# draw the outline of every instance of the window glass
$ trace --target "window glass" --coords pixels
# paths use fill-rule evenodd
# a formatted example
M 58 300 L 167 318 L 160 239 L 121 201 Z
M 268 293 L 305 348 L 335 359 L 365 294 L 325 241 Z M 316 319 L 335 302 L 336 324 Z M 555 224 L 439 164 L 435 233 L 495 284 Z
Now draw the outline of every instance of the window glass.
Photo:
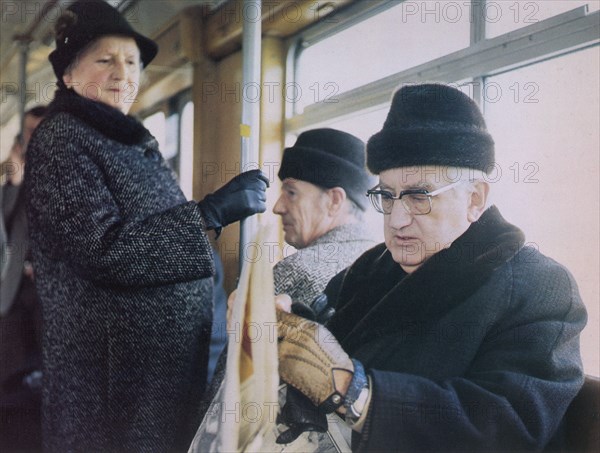
M 174 169 L 178 172 L 179 168 L 178 156 L 179 138 L 179 113 L 173 113 L 166 118 L 165 128 L 166 126 L 165 135 L 165 146 L 161 150 L 164 158 L 170 161 Z
M 297 111 L 300 112 L 305 106 L 319 102 L 334 102 L 338 94 L 469 46 L 470 38 L 470 5 L 464 2 L 421 1 L 417 2 L 406 1 L 399 4 L 360 23 L 350 27 L 307 48 L 299 55 L 295 97 Z
M 156 139 L 158 143 L 161 152 L 166 159 L 164 155 L 167 142 L 166 130 L 167 130 L 165 114 L 161 111 L 160 111 L 146 117 L 143 121 L 144 125 Z
M 192 199 L 193 179 L 193 121 L 194 117 L 193 108 L 193 102 L 189 101 L 184 107 L 181 114 L 180 135 L 180 158 L 179 165 L 180 185 L 182 190 L 188 199 Z
M 348 132 L 358 137 L 365 142 L 374 134 L 382 128 L 389 109 L 389 104 L 385 105 L 385 106 L 373 111 L 359 113 L 348 118 L 340 120 L 334 120 L 329 127 L 330 127 Z
M 520 0 L 506 1 L 495 0 L 497 1 L 487 1 L 482 13 L 486 23 L 486 36 L 490 38 L 536 23 L 551 17 L 579 7 L 587 4 L 589 13 L 600 9 L 600 1 L 596 0 L 546 0 L 526 1 Z
M 598 339 L 600 323 L 598 301 L 600 297 L 599 283 L 600 267 L 598 254 L 600 233 L 598 210 L 600 205 L 599 182 L 600 116 L 598 107 L 600 100 L 598 79 L 600 51 L 598 46 L 486 79 L 485 114 L 487 123 L 496 143 L 497 167 L 490 177 L 494 201 L 507 219 L 523 229 L 529 243 L 566 266 L 574 275 L 589 313 L 589 322 L 582 335 L 582 351 L 586 372 L 599 375 Z

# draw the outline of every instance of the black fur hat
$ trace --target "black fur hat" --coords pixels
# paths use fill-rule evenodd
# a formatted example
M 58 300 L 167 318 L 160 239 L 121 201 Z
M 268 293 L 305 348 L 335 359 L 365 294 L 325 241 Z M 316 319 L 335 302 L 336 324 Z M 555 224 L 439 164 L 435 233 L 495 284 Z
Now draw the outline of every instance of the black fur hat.
M 281 180 L 289 177 L 311 183 L 324 188 L 342 187 L 346 192 L 348 197 L 352 200 L 364 211 L 368 205 L 368 200 L 365 194 L 370 187 L 371 177 L 365 167 L 365 143 L 358 138 L 348 133 L 328 128 L 322 128 L 307 131 L 300 134 L 293 146 L 284 150 L 281 166 L 278 175 Z
M 61 83 L 64 72 L 73 61 L 79 52 L 94 40 L 103 36 L 114 35 L 131 37 L 135 40 L 139 49 L 142 62 L 145 68 L 158 53 L 158 46 L 154 41 L 136 32 L 116 8 L 102 0 L 79 0 L 67 8 L 65 12 L 58 20 L 55 28 L 56 36 L 56 49 L 48 56 L 60 84 Z
M 478 169 L 488 173 L 492 171 L 495 157 L 494 152 L 494 142 L 487 130 L 483 116 L 476 103 L 469 97 L 458 89 L 442 84 L 405 85 L 394 94 L 390 110 L 381 131 L 371 137 L 367 145 L 367 166 L 372 173 L 377 174 L 387 169 L 411 166 L 436 165 Z

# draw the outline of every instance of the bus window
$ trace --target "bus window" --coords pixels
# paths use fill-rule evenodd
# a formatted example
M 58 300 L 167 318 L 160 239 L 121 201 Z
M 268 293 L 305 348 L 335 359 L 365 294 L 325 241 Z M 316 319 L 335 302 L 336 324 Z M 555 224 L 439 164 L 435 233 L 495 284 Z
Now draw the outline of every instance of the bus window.
M 299 55 L 297 77 L 298 101 L 296 107 L 299 113 L 305 106 L 319 102 L 334 101 L 336 94 L 341 93 L 389 75 L 434 59 L 469 46 L 470 39 L 469 20 L 469 7 L 457 2 L 422 1 L 424 2 L 403 2 L 304 49 Z
M 165 115 L 161 110 L 155 113 L 150 115 L 143 120 L 144 125 L 156 139 L 158 142 L 159 148 L 165 159 L 168 160 L 171 156 L 166 156 L 166 130 L 167 128 Z
M 598 153 L 600 146 L 598 133 L 600 92 L 597 79 L 600 61 L 598 47 L 594 47 L 486 79 L 484 99 L 486 121 L 496 143 L 497 166 L 490 176 L 494 200 L 505 217 L 523 229 L 530 244 L 565 265 L 574 275 L 588 310 L 588 325 L 582 334 L 582 354 L 586 370 L 597 376 L 599 367 L 598 344 L 600 321 L 598 301 L 600 297 L 598 277 L 600 270 L 598 251 L 600 247 L 600 228 L 598 214 L 600 196 L 598 192 L 600 160 Z

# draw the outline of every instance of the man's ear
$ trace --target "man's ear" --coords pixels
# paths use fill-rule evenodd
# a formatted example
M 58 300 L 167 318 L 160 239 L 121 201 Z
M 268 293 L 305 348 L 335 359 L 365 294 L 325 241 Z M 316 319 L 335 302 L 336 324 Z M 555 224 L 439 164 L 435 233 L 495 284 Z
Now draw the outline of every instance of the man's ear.
M 65 72 L 62 77 L 62 79 L 64 84 L 67 88 L 71 88 L 70 83 L 71 85 L 72 77 L 70 72 L 68 73 Z
M 348 198 L 344 189 L 340 187 L 335 187 L 327 190 L 329 198 L 329 214 L 333 216 L 341 210 L 344 205 L 345 201 Z
M 467 214 L 467 218 L 470 223 L 476 222 L 485 211 L 490 187 L 486 181 L 480 180 L 475 180 L 472 184 L 469 195 L 469 202 Z

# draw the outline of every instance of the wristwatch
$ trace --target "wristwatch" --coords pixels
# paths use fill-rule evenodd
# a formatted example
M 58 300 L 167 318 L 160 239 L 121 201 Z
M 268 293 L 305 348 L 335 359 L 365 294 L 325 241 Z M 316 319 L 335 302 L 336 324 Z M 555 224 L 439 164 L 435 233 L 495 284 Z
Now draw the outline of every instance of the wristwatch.
M 347 422 L 350 426 L 354 425 L 358 421 L 362 414 L 365 408 L 366 403 L 368 399 L 369 393 L 369 385 L 367 380 L 366 385 L 362 389 L 357 399 L 351 404 L 349 406 L 345 416 Z
M 355 423 L 363 412 L 369 393 L 369 381 L 362 364 L 358 360 L 352 359 L 354 367 L 354 374 L 344 399 L 343 404 L 346 410 L 345 419 L 351 426 Z

